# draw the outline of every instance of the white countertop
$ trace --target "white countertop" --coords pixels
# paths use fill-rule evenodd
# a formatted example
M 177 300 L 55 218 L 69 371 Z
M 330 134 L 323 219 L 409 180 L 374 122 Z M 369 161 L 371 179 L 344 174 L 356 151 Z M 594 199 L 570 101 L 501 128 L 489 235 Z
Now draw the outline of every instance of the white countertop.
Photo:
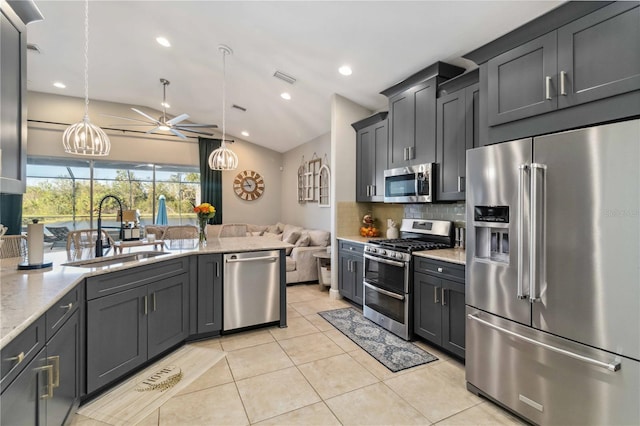
M 456 248 L 449 249 L 444 249 L 432 250 L 420 251 L 412 253 L 413 255 L 422 257 L 464 265 L 466 264 L 466 253 L 464 249 Z
M 187 255 L 213 253 L 226 253 L 283 249 L 294 245 L 272 238 L 264 237 L 231 237 L 229 238 L 209 238 L 206 246 L 191 248 L 172 249 L 165 249 L 166 255 L 130 262 L 90 268 L 83 267 L 63 266 L 70 261 L 94 258 L 91 250 L 70 253 L 66 251 L 45 252 L 44 261 L 53 261 L 53 266 L 47 269 L 24 271 L 16 269 L 22 258 L 0 259 L 0 349 L 4 346 L 43 314 L 86 277 L 102 274 Z M 143 246 L 139 248 L 131 248 L 131 252 L 146 251 Z

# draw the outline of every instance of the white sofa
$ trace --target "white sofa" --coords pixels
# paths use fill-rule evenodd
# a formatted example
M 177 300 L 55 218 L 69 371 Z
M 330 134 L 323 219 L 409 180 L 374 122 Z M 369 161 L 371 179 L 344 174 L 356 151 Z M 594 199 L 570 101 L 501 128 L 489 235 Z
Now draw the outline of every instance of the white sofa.
M 266 238 L 274 238 L 289 242 L 296 247 L 287 250 L 286 263 L 286 283 L 290 284 L 302 282 L 318 281 L 317 262 L 317 258 L 313 256 L 313 252 L 326 251 L 331 242 L 331 236 L 330 232 L 322 230 L 308 229 L 288 224 L 278 223 L 274 225 L 259 225 L 247 224 L 247 236 L 258 236 Z M 218 237 L 221 225 L 208 225 L 206 231 L 208 237 Z

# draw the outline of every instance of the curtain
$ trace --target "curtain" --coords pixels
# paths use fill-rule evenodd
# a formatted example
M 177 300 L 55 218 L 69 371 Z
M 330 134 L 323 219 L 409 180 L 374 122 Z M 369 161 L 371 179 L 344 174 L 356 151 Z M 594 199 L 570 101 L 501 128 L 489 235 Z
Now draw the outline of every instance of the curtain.
M 7 235 L 20 235 L 22 230 L 22 208 L 23 194 L 12 194 L 2 193 L 0 196 L 0 223 L 8 228 Z
M 201 202 L 207 202 L 214 206 L 216 210 L 215 217 L 209 220 L 208 224 L 222 224 L 222 172 L 211 170 L 208 164 L 208 157 L 213 150 L 221 146 L 221 139 L 212 139 L 199 137 L 200 178 L 201 190 Z

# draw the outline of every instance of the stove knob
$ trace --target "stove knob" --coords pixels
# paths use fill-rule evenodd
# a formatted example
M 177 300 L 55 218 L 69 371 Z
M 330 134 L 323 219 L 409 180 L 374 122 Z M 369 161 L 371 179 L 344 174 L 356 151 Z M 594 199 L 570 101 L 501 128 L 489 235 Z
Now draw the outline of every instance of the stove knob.
M 396 253 L 396 258 L 401 259 L 405 258 L 404 257 L 402 253 Z
M 385 255 L 386 253 L 386 251 L 381 249 L 380 251 L 379 249 L 378 253 L 381 255 Z

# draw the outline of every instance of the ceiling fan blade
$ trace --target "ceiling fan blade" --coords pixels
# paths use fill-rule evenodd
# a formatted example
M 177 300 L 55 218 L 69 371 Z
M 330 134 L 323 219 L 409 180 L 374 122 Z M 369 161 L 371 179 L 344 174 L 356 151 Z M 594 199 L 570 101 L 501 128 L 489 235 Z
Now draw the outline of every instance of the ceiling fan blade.
M 172 128 L 168 130 L 175 135 L 183 139 L 187 139 L 186 136 L 181 133 L 173 128 Z
M 167 121 L 166 123 L 170 125 L 174 125 L 180 122 L 189 118 L 189 115 L 187 114 L 182 114 L 180 115 L 175 117 Z
M 135 123 L 119 123 L 113 124 L 106 124 L 105 126 L 109 127 L 128 126 L 128 127 L 135 126 L 142 126 L 146 127 L 155 125 L 155 123 L 143 123 L 145 124 L 139 123 L 141 124 Z
M 176 126 L 175 129 L 178 129 L 182 131 L 199 134 L 210 136 L 213 136 L 214 134 L 209 132 L 205 132 L 188 128 L 184 128 L 180 126 Z
M 218 128 L 218 126 L 214 124 L 192 124 L 189 123 L 185 124 L 181 124 L 178 126 L 183 127 L 199 127 L 214 128 Z
M 118 116 L 107 114 L 102 113 L 101 116 L 103 116 L 121 119 L 124 120 L 140 122 L 140 123 L 155 124 L 156 121 L 154 119 L 153 123 L 148 123 L 148 121 L 141 120 Z
M 160 122 L 156 119 L 141 111 L 135 108 L 130 108 L 134 111 L 142 115 L 150 120 L 154 123 L 158 123 Z
M 144 132 L 148 134 L 154 133 L 161 128 L 158 126 L 154 128 L 149 130 L 150 131 Z

